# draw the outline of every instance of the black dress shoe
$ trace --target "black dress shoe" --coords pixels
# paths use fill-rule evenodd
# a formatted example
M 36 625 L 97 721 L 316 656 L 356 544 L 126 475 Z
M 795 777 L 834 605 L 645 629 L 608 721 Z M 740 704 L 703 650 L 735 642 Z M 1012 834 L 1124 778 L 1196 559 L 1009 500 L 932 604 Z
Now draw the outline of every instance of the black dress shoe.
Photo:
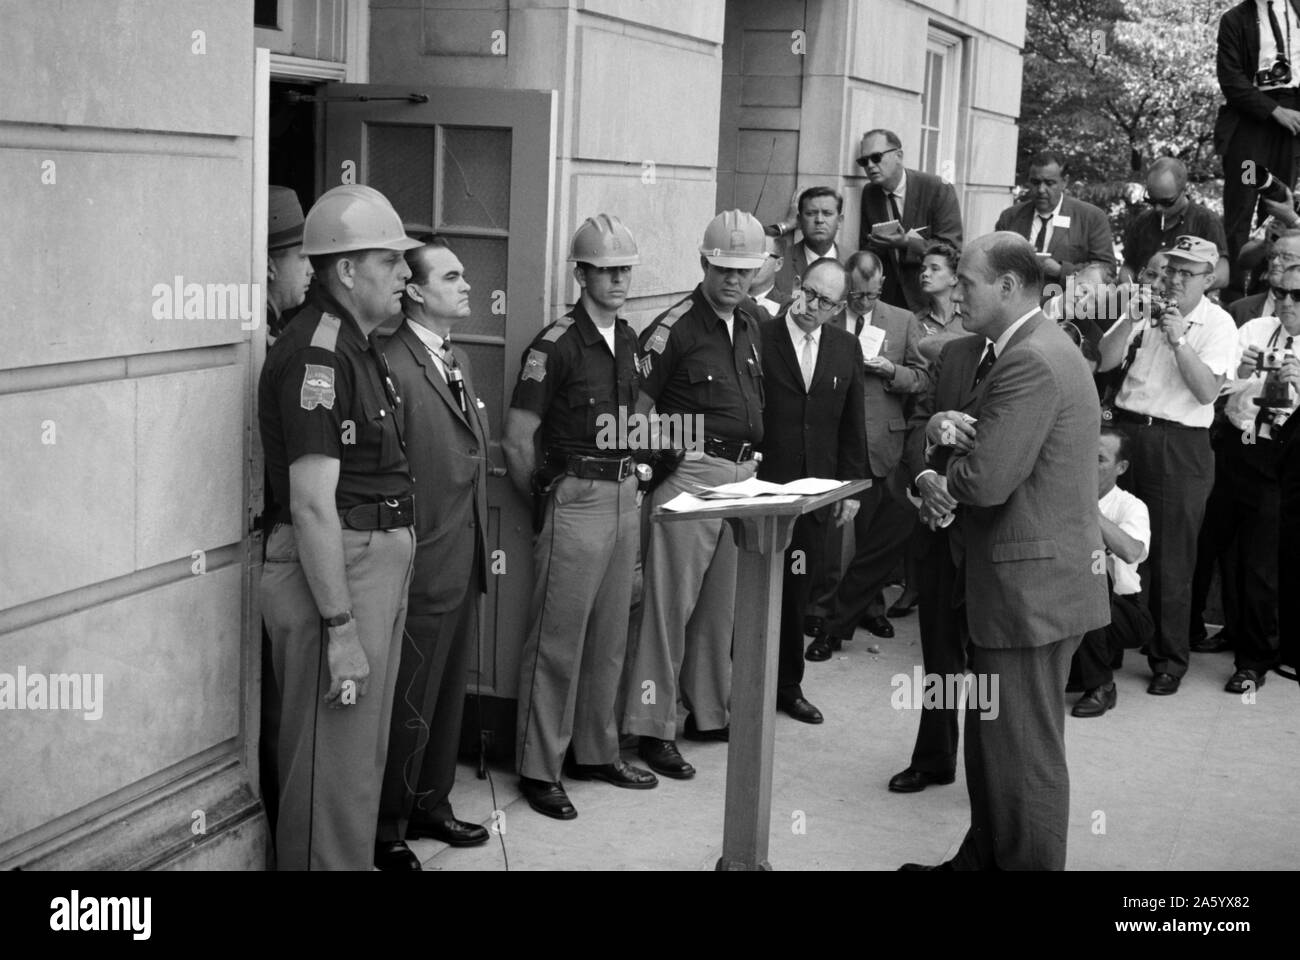
M 532 808 L 538 812 L 555 819 L 570 820 L 577 817 L 577 812 L 571 803 L 561 783 L 543 781 L 521 777 L 520 782 L 521 791 Z
M 824 626 L 824 618 L 816 615 L 806 615 L 803 620 L 802 630 L 805 636 L 815 636 L 823 630 Z
M 634 789 L 649 789 L 658 785 L 658 778 L 651 772 L 629 764 L 620 758 L 608 764 L 584 765 L 569 763 L 565 769 L 566 776 L 576 780 L 600 780 L 619 787 Z
M 695 775 L 695 768 L 683 759 L 675 742 L 642 735 L 638 749 L 638 754 L 652 770 L 664 776 L 676 779 L 689 779 Z
M 860 622 L 860 626 L 867 630 L 874 635 L 881 638 L 891 638 L 895 636 L 895 631 L 892 625 L 886 617 L 882 616 L 864 617 Z
M 407 839 L 433 839 L 454 847 L 464 847 L 477 845 L 486 842 L 489 838 L 488 830 L 480 825 L 450 818 L 445 820 L 412 822 L 408 824 L 406 835 Z
M 814 724 L 821 724 L 824 720 L 822 713 L 807 700 L 802 697 L 783 698 L 778 695 L 777 702 L 778 709 L 795 719 L 805 723 Z
M 1172 695 L 1178 691 L 1180 684 L 1180 678 L 1164 672 L 1154 675 L 1147 688 L 1148 693 L 1154 695 Z
M 901 618 L 910 615 L 915 609 L 918 602 L 915 597 L 911 598 L 909 602 L 904 602 L 905 594 L 900 596 L 899 600 L 889 607 L 886 614 L 890 618 Z
M 1088 690 L 1075 704 L 1071 712 L 1072 716 L 1083 718 L 1098 717 L 1103 715 L 1110 709 L 1115 708 L 1117 701 L 1117 691 L 1115 684 L 1111 683 Z
M 1225 691 L 1236 694 L 1246 693 L 1248 689 L 1258 689 L 1263 686 L 1266 680 L 1266 674 L 1250 669 L 1237 669 L 1225 685 Z M 1248 687 L 1247 684 L 1253 684 L 1253 687 Z
M 945 785 L 952 784 L 955 780 L 955 773 L 950 773 L 943 775 L 919 770 L 910 767 L 894 776 L 889 780 L 888 789 L 892 792 L 909 793 L 923 791 L 928 785 Z
M 1189 644 L 1191 651 L 1199 653 L 1215 653 L 1220 652 L 1231 647 L 1232 643 L 1230 635 L 1225 630 L 1221 630 L 1212 637 L 1203 636 L 1192 639 Z
M 706 730 L 702 730 L 697 727 L 693 714 L 688 714 L 684 725 L 683 736 L 687 740 L 703 742 L 729 742 L 729 728 L 725 727 Z
M 402 840 L 386 842 L 376 842 L 374 848 L 374 866 L 381 871 L 408 872 L 422 870 L 420 862 L 416 856 Z

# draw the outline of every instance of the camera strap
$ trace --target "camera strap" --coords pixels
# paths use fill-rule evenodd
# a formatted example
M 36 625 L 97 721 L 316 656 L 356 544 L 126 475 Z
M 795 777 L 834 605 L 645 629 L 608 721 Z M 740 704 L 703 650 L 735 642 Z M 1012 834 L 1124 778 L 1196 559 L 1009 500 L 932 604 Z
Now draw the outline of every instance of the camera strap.
M 1276 48 L 1275 63 L 1280 60 L 1285 59 L 1289 62 L 1290 58 L 1289 44 L 1290 28 L 1289 16 L 1290 10 L 1290 0 L 1285 0 L 1286 9 L 1284 13 L 1287 23 L 1287 28 L 1285 39 L 1273 9 L 1273 0 L 1268 0 L 1267 9 L 1269 23 L 1274 39 Z

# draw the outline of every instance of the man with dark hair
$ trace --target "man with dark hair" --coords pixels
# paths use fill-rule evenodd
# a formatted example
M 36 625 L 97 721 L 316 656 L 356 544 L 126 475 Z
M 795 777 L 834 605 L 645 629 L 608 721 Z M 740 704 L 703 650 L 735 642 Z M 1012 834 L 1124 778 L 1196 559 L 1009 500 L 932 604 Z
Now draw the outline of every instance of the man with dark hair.
M 1223 159 L 1224 183 L 1224 225 L 1231 270 L 1230 293 L 1239 297 L 1244 291 L 1245 276 L 1236 259 L 1250 232 L 1259 187 L 1263 187 L 1265 168 L 1289 188 L 1298 172 L 1295 160 L 1300 144 L 1300 88 L 1300 15 L 1291 3 L 1244 0 L 1220 16 L 1216 63 L 1217 79 L 1226 102 L 1220 106 L 1214 130 L 1214 151 Z
M 905 167 L 902 143 L 894 132 L 883 129 L 867 131 L 862 140 L 857 161 L 868 181 L 862 193 L 859 246 L 877 253 L 886 264 L 886 282 L 882 294 L 883 302 L 915 312 L 926 307 L 926 299 L 920 288 L 919 275 L 926 245 L 936 240 L 945 240 L 959 249 L 963 240 L 960 207 L 953 186 L 934 175 Z
M 1191 200 L 1188 194 L 1188 177 L 1185 165 L 1175 157 L 1160 157 L 1153 161 L 1147 171 L 1145 200 L 1152 208 L 1134 219 L 1125 232 L 1123 245 L 1124 257 L 1120 278 L 1125 282 L 1133 281 L 1155 253 L 1171 249 L 1179 236 L 1188 235 L 1211 241 L 1220 251 L 1207 290 L 1226 285 L 1229 274 L 1228 249 L 1221 218 L 1207 208 Z
M 928 443 L 952 449 L 943 476 L 922 502 L 921 518 L 936 524 L 960 508 L 972 666 L 977 677 L 998 678 L 999 692 L 981 707 L 978 698 L 967 699 L 965 763 L 972 824 L 956 857 L 944 866 L 951 869 L 1064 869 L 1070 804 L 1062 695 L 1071 658 L 1083 634 L 1108 622 L 1105 582 L 1093 563 L 1103 552 L 1097 521 L 1096 439 L 1100 426 L 1099 404 L 1090 374 L 1076 346 L 1039 310 L 1043 271 L 1032 245 L 1015 233 L 999 232 L 974 240 L 962 253 L 956 297 L 966 328 L 992 341 L 978 370 L 972 422 L 955 410 L 937 412 L 926 427 Z
M 808 265 L 819 258 L 841 259 L 835 241 L 842 218 L 843 199 L 840 193 L 828 186 L 814 186 L 803 191 L 799 196 L 797 225 L 803 241 L 795 244 L 793 232 L 781 241 L 782 264 L 776 275 L 775 287 L 787 294 L 792 294 Z
M 1071 680 L 1085 691 L 1071 710 L 1074 717 L 1088 718 L 1101 716 L 1116 705 L 1117 695 L 1112 672 L 1121 665 L 1124 650 L 1137 648 L 1149 642 L 1155 630 L 1150 613 L 1141 600 L 1138 564 L 1146 558 L 1151 539 L 1149 515 L 1146 505 L 1136 497 L 1118 487 L 1116 481 L 1128 469 L 1131 443 L 1127 433 L 1104 425 L 1098 441 L 1099 521 L 1105 552 L 1104 560 L 1110 588 L 1110 625 L 1086 633 L 1071 664 Z
M 758 478 L 780 484 L 808 476 L 852 481 L 867 476 L 863 416 L 863 371 L 861 352 L 850 333 L 831 321 L 843 307 L 847 291 L 847 273 L 837 260 L 822 258 L 809 265 L 803 279 L 802 296 L 793 301 L 775 318 L 760 323 L 765 386 L 763 459 L 758 470 Z M 802 723 L 822 723 L 822 713 L 805 698 L 801 684 L 804 672 L 803 619 L 811 588 L 819 582 L 830 525 L 838 528 L 852 521 L 859 508 L 859 500 L 851 498 L 797 519 L 787 552 L 784 570 L 776 707 Z
M 1057 154 L 1044 151 L 1031 161 L 1028 171 L 1028 199 L 1004 210 L 998 217 L 994 230 L 1009 230 L 1027 237 L 1042 260 L 1048 282 L 1059 284 L 1089 261 L 1114 264 L 1112 235 L 1107 215 L 1097 207 L 1065 195 L 1065 165 Z
M 470 317 L 469 286 L 462 263 L 441 238 L 426 235 L 422 245 L 405 252 L 411 275 L 402 294 L 403 322 L 382 348 L 404 399 L 399 413 L 416 487 L 416 553 L 410 589 L 376 837 L 375 865 L 382 870 L 418 870 L 421 866 L 404 841 L 428 837 L 457 847 L 487 842 L 487 829 L 455 818 L 449 797 L 454 781 L 470 658 L 478 632 L 478 600 L 487 589 L 486 504 L 488 426 L 474 389 L 466 357 L 451 345 L 452 328 Z

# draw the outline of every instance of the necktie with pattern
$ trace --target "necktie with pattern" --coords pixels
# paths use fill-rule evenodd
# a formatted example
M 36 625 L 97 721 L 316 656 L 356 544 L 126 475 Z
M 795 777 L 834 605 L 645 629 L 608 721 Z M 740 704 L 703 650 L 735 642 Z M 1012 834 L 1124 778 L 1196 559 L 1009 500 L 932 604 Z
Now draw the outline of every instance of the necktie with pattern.
M 443 340 L 442 350 L 439 356 L 445 366 L 445 370 L 447 383 L 463 414 L 468 415 L 468 408 L 462 373 L 457 360 L 452 350 L 449 338 Z
M 976 369 L 972 386 L 972 389 L 978 387 L 993 365 L 996 359 L 994 344 L 990 342 L 984 355 Z

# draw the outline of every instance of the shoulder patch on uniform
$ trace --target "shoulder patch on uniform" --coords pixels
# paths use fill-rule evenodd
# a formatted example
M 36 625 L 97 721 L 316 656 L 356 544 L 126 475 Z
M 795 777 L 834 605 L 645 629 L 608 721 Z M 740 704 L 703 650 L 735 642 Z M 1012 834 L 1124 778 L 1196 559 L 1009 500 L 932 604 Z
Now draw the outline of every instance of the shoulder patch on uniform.
M 335 400 L 335 370 L 328 366 L 307 363 L 300 393 L 300 406 L 305 410 L 310 411 L 321 405 L 331 411 Z
M 335 352 L 337 340 L 341 327 L 341 320 L 337 316 L 327 313 L 322 313 L 316 329 L 311 340 L 310 346 Z
M 572 316 L 567 315 L 558 319 L 547 332 L 543 334 L 542 339 L 549 342 L 556 342 L 568 329 L 575 322 Z
M 545 378 L 546 372 L 547 354 L 535 348 L 530 350 L 521 372 L 521 381 L 533 380 L 541 383 Z
M 691 309 L 693 302 L 691 298 L 687 298 L 673 307 L 659 319 L 645 346 L 646 351 L 662 354 L 667 344 L 673 326 Z

